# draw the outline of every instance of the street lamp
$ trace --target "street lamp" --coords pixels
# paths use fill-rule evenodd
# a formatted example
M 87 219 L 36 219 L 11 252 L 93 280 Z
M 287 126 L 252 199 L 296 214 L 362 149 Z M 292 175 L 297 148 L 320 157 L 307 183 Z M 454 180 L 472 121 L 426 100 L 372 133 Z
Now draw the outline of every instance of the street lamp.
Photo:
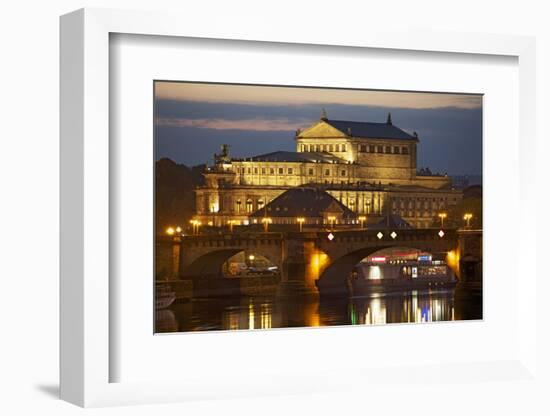
M 296 219 L 298 220 L 297 221 L 299 225 L 299 231 L 302 232 L 303 226 L 304 221 L 305 223 L 305 218 L 301 217 L 300 217 Z
M 267 217 L 264 217 L 262 220 L 262 221 L 264 228 L 264 232 L 268 232 L 268 227 L 269 225 L 272 221 L 272 219 Z
M 444 219 L 447 218 L 447 213 L 441 212 L 443 213 L 439 213 L 438 216 L 441 220 L 441 228 L 445 227 L 444 226 Z
M 174 235 L 175 231 L 173 227 L 168 227 L 166 230 L 166 234 L 172 236 Z
M 193 235 L 198 235 L 199 233 L 199 228 L 201 224 L 201 222 L 197 220 L 190 220 L 191 225 L 192 223 L 193 229 Z
M 466 227 L 469 228 L 470 226 L 470 221 L 473 216 L 473 214 L 469 213 L 465 213 L 463 218 L 466 222 Z
M 182 232 L 182 228 L 179 226 L 177 226 L 175 230 L 178 234 Z
M 334 229 L 334 226 L 336 218 L 335 216 L 329 216 L 328 219 L 331 224 L 331 229 Z
M 364 228 L 364 223 L 366 220 L 366 216 L 359 216 L 358 219 L 360 222 L 361 228 Z

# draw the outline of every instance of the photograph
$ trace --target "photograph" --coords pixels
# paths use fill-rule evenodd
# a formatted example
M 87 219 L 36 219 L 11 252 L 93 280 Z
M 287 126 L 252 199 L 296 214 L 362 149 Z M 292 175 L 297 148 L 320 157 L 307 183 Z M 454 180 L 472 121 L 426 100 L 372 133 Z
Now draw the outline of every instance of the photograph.
M 457 92 L 377 90 L 295 86 L 236 84 L 154 80 L 154 217 L 154 333 L 161 333 L 420 323 L 483 320 L 483 166 L 483 95 Z

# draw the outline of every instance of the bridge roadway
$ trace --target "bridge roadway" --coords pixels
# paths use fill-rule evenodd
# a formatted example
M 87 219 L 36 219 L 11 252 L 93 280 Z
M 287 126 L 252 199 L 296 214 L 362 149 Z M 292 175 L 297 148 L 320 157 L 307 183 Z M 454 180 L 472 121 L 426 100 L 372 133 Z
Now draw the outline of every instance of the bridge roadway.
M 456 229 L 444 229 L 442 236 L 439 228 L 422 229 L 354 230 L 288 232 L 264 232 L 225 234 L 208 234 L 181 237 L 180 244 L 181 250 L 178 275 L 180 279 L 202 280 L 223 278 L 221 270 L 224 263 L 232 256 L 242 251 L 263 256 L 279 267 L 281 278 L 278 290 L 278 295 L 323 294 L 332 294 L 347 293 L 347 278 L 356 264 L 362 259 L 382 249 L 393 247 L 413 248 L 432 253 L 434 257 L 443 259 L 449 251 L 460 249 L 460 232 Z M 481 239 L 481 230 L 478 238 Z

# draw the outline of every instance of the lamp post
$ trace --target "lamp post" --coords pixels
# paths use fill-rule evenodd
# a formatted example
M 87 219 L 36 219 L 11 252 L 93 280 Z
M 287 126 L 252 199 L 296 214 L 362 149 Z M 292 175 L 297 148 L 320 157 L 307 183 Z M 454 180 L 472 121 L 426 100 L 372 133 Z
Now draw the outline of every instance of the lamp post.
M 297 217 L 297 221 L 299 225 L 299 232 L 302 232 L 303 226 L 304 221 L 305 223 L 305 218 L 301 217 L 299 217 L 298 219 Z
M 166 234 L 170 236 L 173 236 L 175 232 L 175 229 L 172 227 L 168 227 L 166 230 Z
M 331 225 L 331 229 L 335 229 L 334 228 L 336 217 L 334 216 L 329 216 L 328 219 Z
M 272 221 L 272 219 L 267 217 L 264 217 L 262 220 L 262 221 L 264 228 L 264 232 L 266 232 L 267 234 L 269 225 Z
M 360 222 L 360 228 L 363 229 L 364 227 L 364 223 L 366 220 L 366 216 L 359 216 L 358 219 Z
M 466 222 L 466 228 L 470 228 L 470 221 L 473 216 L 473 214 L 469 213 L 465 213 L 463 218 Z
M 199 228 L 201 224 L 201 222 L 197 220 L 191 220 L 190 223 L 191 223 L 193 227 L 193 231 L 192 234 L 194 235 L 198 235 L 199 233 Z
M 444 226 L 444 219 L 447 218 L 447 213 L 442 212 L 444 213 L 439 213 L 438 216 L 441 220 L 441 228 L 445 227 Z

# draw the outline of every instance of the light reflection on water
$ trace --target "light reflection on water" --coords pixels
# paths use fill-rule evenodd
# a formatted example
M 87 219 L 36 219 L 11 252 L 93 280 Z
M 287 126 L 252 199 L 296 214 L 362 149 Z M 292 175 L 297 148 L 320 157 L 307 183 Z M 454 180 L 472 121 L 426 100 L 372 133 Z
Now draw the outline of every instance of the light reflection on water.
M 315 299 L 285 300 L 271 297 L 220 299 L 198 299 L 182 304 L 173 305 L 170 309 L 156 312 L 156 332 L 171 332 L 278 328 L 295 327 L 309 327 L 343 325 L 376 325 L 394 323 L 417 323 L 441 321 L 476 319 L 482 319 L 481 292 L 475 291 L 455 293 L 454 289 L 443 291 L 411 291 L 389 294 L 373 294 L 368 297 L 344 299 Z

